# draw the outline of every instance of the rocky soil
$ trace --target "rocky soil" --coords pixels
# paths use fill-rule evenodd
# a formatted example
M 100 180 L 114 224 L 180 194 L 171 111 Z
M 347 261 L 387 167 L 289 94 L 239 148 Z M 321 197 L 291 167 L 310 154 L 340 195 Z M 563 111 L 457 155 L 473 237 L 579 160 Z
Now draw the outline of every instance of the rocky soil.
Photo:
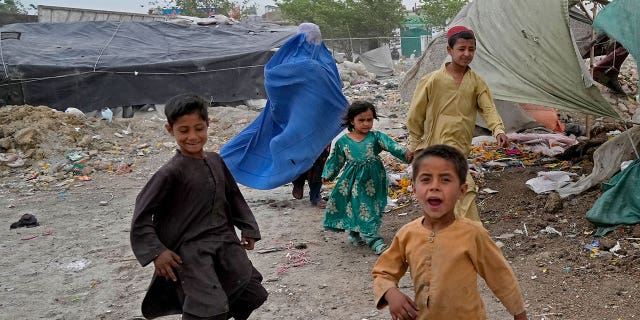
M 173 153 L 175 144 L 163 128 L 164 118 L 160 110 L 142 110 L 130 119 L 115 118 L 113 122 L 54 111 L 46 107 L 17 106 L 0 108 L 0 223 L 4 228 L 0 235 L 0 283 L 2 319 L 135 319 L 141 317 L 139 306 L 153 271 L 152 267 L 142 268 L 133 257 L 129 244 L 129 226 L 136 194 L 147 180 Z M 538 195 L 526 187 L 525 181 L 548 169 L 540 164 L 485 172 L 478 180 L 481 189 L 490 188 L 498 193 L 481 192 L 479 203 L 483 222 L 510 262 L 522 286 L 530 319 L 633 319 L 640 315 L 640 306 L 635 302 L 640 293 L 640 226 L 620 227 L 599 240 L 599 250 L 584 248 L 593 244 L 595 228 L 585 219 L 585 214 L 600 194 L 598 187 L 568 199 L 561 199 L 554 194 Z M 373 305 L 370 270 L 377 257 L 367 248 L 351 246 L 345 235 L 322 231 L 323 212 L 311 206 L 307 199 L 293 200 L 290 185 L 266 191 L 241 188 L 259 223 L 264 238 L 249 256 L 265 278 L 264 284 L 270 293 L 269 301 L 253 315 L 252 319 L 390 319 L 387 310 L 376 310 Z M 379 106 L 381 118 L 376 127 L 404 143 L 407 135 L 403 125 L 407 104 L 399 100 L 396 78 L 349 85 L 344 91 L 350 99 L 369 99 Z M 258 111 L 248 107 L 210 107 L 209 150 L 216 150 L 257 116 Z M 417 205 L 405 188 L 393 186 L 397 200 L 384 217 L 382 235 L 390 241 L 398 227 L 420 216 Z M 510 319 L 503 308 L 480 281 L 490 319 Z M 34 214 L 40 223 L 38 227 L 9 229 L 24 214 Z M 633 98 L 623 98 L 626 111 L 616 102 L 616 107 L 625 118 L 630 119 L 638 105 Z M 386 158 L 390 173 L 403 178 L 405 166 Z M 571 170 L 579 174 L 589 174 L 589 162 L 576 162 Z M 411 293 L 411 285 L 406 276 L 400 286 Z M 614 253 L 608 251 L 617 244 L 622 248 Z

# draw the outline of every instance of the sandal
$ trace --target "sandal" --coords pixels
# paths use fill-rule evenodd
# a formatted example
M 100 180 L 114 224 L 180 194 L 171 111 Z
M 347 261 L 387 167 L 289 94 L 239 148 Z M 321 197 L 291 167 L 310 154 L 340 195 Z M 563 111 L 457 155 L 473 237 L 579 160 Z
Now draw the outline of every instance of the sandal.
M 296 199 L 302 199 L 304 195 L 304 186 L 296 186 L 294 185 L 292 192 L 293 197 Z
M 387 244 L 383 243 L 377 245 L 374 250 L 377 256 L 378 255 L 379 255 L 386 251 L 389 248 Z

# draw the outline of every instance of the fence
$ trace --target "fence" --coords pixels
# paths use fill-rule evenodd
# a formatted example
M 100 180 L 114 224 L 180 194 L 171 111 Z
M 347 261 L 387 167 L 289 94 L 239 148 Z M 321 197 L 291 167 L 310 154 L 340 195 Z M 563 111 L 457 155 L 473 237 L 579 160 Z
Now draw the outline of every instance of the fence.
M 365 52 L 375 49 L 383 45 L 388 45 L 391 49 L 393 59 L 398 59 L 402 53 L 407 58 L 413 55 L 419 57 L 431 39 L 431 36 L 405 37 L 395 36 L 397 37 L 379 37 L 357 38 L 334 38 L 324 39 L 325 44 L 334 55 L 337 53 L 344 53 L 347 59 L 354 58 Z M 408 51 L 407 48 L 414 48 Z

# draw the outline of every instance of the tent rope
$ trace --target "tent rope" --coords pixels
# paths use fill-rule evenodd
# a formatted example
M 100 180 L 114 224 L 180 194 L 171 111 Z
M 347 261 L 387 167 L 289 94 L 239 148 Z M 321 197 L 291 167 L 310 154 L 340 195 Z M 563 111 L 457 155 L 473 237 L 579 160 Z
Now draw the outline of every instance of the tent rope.
M 207 73 L 218 72 L 247 69 L 254 68 L 262 68 L 266 65 L 252 65 L 248 66 L 227 68 L 208 70 L 204 70 L 184 72 L 149 72 L 127 71 L 104 71 L 100 70 L 80 72 L 71 74 L 66 74 L 54 76 L 35 78 L 20 79 L 20 81 L 15 82 L 8 84 L 0 84 L 0 87 L 14 85 L 17 83 L 22 84 L 27 83 L 61 78 L 81 76 L 83 75 L 95 73 L 112 74 L 133 75 L 137 76 L 150 75 L 157 75 L 170 76 L 174 75 L 179 76 L 183 75 Z M 13 80 L 18 80 L 16 79 L 10 79 Z
M 4 69 L 5 77 L 9 78 L 7 66 L 5 62 L 3 56 L 2 45 L 2 41 L 0 38 L 0 60 L 2 63 Z
M 120 26 L 121 26 L 123 21 L 119 21 L 119 22 L 112 36 L 106 44 L 102 49 L 98 57 L 97 58 L 93 68 L 93 71 L 96 71 L 97 65 L 104 52 L 111 42 L 115 37 L 119 30 Z
M 640 154 L 634 141 L 631 134 L 627 134 L 631 143 L 631 145 L 635 153 L 636 157 L 636 159 L 640 159 Z M 629 128 L 627 122 L 624 123 L 626 131 L 628 133 Z

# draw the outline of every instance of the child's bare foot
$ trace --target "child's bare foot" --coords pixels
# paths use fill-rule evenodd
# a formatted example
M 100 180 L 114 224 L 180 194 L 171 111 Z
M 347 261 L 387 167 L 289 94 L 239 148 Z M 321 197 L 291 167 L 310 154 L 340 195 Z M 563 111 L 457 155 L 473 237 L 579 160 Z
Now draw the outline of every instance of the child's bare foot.
M 384 243 L 379 243 L 379 244 L 375 246 L 376 247 L 372 249 L 375 251 L 376 255 L 380 255 L 381 254 L 388 249 L 388 245 Z
M 326 201 L 323 199 L 318 200 L 314 205 L 313 203 L 313 205 L 318 208 L 321 209 L 325 209 L 326 207 Z
M 302 199 L 303 197 L 304 190 L 304 186 L 296 186 L 294 185 L 292 192 L 293 197 L 296 199 Z

